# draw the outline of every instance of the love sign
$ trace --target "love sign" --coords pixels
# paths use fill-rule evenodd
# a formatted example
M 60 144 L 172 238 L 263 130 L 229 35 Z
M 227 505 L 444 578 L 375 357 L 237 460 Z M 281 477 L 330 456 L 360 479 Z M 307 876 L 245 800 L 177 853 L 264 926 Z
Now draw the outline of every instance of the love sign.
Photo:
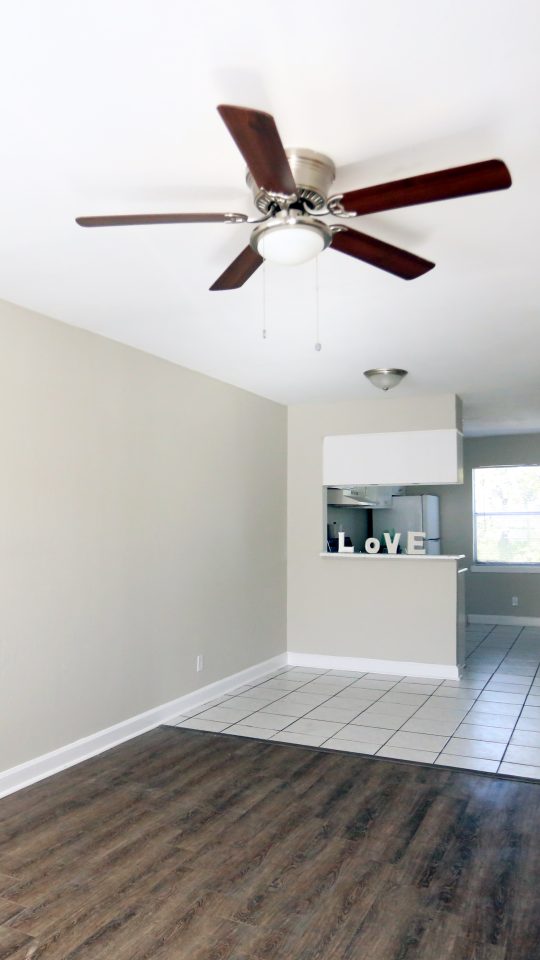
M 407 532 L 407 538 L 406 555 L 425 555 L 424 540 L 426 535 L 425 532 L 413 531 Z M 397 554 L 401 536 L 400 532 L 392 534 L 385 532 L 383 534 L 384 541 L 388 554 Z M 381 541 L 375 537 L 368 537 L 365 542 L 364 546 L 366 554 L 376 554 L 380 552 L 381 548 Z M 345 546 L 345 534 L 339 531 L 338 538 L 338 553 L 354 553 L 354 547 L 349 547 Z

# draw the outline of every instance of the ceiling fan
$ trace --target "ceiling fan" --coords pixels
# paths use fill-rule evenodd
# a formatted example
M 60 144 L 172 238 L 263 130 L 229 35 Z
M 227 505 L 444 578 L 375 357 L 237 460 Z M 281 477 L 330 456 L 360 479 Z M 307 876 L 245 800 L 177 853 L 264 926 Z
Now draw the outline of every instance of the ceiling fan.
M 343 221 L 376 212 L 508 188 L 511 184 L 510 172 L 502 161 L 495 159 L 452 168 L 329 196 L 330 187 L 335 177 L 335 167 L 330 158 L 307 149 L 284 149 L 273 117 L 268 113 L 232 105 L 220 105 L 217 109 L 247 164 L 247 183 L 253 194 L 255 205 L 261 216 L 253 219 L 242 213 L 181 213 L 78 217 L 76 223 L 85 227 L 185 223 L 204 223 L 255 224 L 249 244 L 211 286 L 210 290 L 226 290 L 241 287 L 265 260 L 294 264 L 307 261 L 329 247 L 407 280 L 416 278 L 432 269 L 435 263 L 360 232 L 343 222 L 327 224 L 321 219 L 330 215 Z

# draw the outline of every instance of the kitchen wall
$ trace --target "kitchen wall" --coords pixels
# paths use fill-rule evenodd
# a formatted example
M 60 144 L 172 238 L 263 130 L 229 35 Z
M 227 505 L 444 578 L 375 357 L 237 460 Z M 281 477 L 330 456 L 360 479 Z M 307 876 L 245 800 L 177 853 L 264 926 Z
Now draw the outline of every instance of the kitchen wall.
M 337 537 L 340 529 L 349 537 L 356 551 L 364 550 L 364 546 L 369 530 L 370 511 L 360 508 L 341 507 L 329 506 L 327 513 L 327 524 L 332 528 L 332 536 Z M 321 548 L 324 549 L 324 539 Z
M 464 484 L 460 486 L 426 487 L 409 487 L 406 493 L 435 493 L 440 497 L 441 537 L 443 553 L 466 553 L 466 565 L 470 567 L 473 561 L 472 484 L 472 469 L 476 467 L 513 465 L 540 464 L 540 434 L 527 434 L 490 437 L 466 438 L 464 442 Z M 505 616 L 540 617 L 540 573 L 533 572 L 515 573 L 511 572 L 491 573 L 482 571 L 467 573 L 466 600 L 467 614 Z M 512 607 L 511 596 L 517 596 L 519 600 L 518 608 Z
M 445 564 L 402 563 L 390 571 L 387 561 L 362 561 L 321 558 L 325 513 L 322 483 L 322 444 L 324 435 L 353 433 L 452 428 L 461 426 L 459 400 L 451 394 L 414 398 L 395 397 L 380 393 L 369 400 L 344 403 L 293 405 L 288 410 L 288 648 L 295 652 L 416 660 L 424 662 L 445 663 L 451 642 L 441 636 L 441 620 L 451 624 L 455 621 L 456 598 L 447 590 Z M 415 615 L 411 605 L 417 604 L 420 590 L 427 599 Z M 404 632 L 403 623 L 415 620 L 419 627 L 413 632 Z M 396 603 L 387 603 L 389 585 Z
M 3 589 L 0 610 L 0 771 L 170 700 L 286 650 L 286 408 L 259 397 L 108 340 L 5 303 L 0 303 L 0 426 L 2 462 L 0 473 L 0 581 Z M 204 654 L 204 672 L 194 672 L 198 653 Z

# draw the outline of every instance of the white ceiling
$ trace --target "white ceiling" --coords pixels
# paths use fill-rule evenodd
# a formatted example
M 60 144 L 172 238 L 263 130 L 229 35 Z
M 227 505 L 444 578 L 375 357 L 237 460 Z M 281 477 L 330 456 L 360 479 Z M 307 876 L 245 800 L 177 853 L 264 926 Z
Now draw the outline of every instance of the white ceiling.
M 411 372 L 399 389 L 402 395 L 457 391 L 464 399 L 469 434 L 540 430 L 540 341 L 537 225 L 540 194 L 540 128 L 538 117 L 540 14 L 536 0 L 379 0 L 291 0 L 270 3 L 158 0 L 20 0 L 4 13 L 0 45 L 0 297 L 129 344 L 285 403 L 373 396 L 361 372 L 372 366 L 398 365 Z M 321 352 L 315 352 L 315 266 L 266 267 L 268 339 L 262 340 L 263 294 L 262 269 L 240 291 L 209 293 L 208 287 L 248 241 L 247 226 L 191 225 L 84 230 L 73 223 L 76 215 L 194 210 L 252 211 L 241 158 L 214 107 L 223 101 L 272 111 L 286 146 L 305 146 L 331 155 L 338 168 L 336 191 L 494 157 L 505 159 L 515 180 L 512 190 L 370 216 L 356 222 L 362 230 L 436 261 L 435 271 L 408 283 L 330 250 L 319 258 Z

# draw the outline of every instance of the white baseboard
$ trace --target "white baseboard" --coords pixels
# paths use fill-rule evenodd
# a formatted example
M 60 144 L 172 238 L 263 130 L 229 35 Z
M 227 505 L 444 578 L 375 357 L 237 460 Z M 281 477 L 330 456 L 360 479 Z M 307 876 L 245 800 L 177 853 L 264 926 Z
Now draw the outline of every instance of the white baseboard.
M 494 625 L 537 626 L 540 626 L 540 617 L 530 617 L 508 616 L 496 615 L 468 614 L 468 622 L 472 624 L 474 623 Z
M 423 663 L 411 661 L 400 661 L 381 659 L 374 659 L 288 652 L 288 664 L 296 666 L 308 666 L 326 669 L 334 669 L 388 674 L 393 675 L 422 677 L 440 679 L 459 679 L 460 674 L 458 665 Z
M 198 689 L 187 694 L 50 752 L 4 771 L 0 773 L 0 797 L 5 796 L 90 758 L 173 719 L 182 713 L 223 695 L 241 685 L 263 677 L 287 664 L 287 654 L 284 653 Z

